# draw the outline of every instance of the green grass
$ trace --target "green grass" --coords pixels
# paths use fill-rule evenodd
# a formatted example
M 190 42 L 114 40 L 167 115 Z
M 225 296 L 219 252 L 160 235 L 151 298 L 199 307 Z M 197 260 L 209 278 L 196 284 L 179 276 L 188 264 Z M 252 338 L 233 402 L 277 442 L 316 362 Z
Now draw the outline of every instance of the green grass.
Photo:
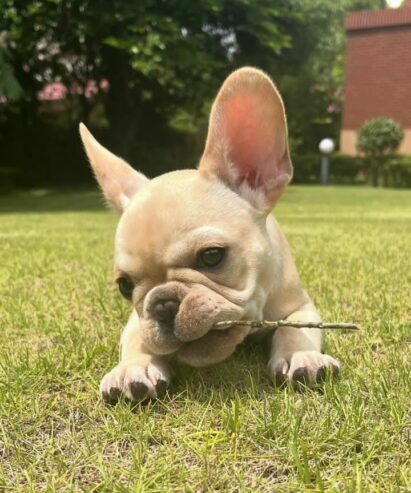
M 302 279 L 327 321 L 358 321 L 365 329 L 360 333 L 326 333 L 326 350 L 342 361 L 342 377 L 336 382 L 326 382 L 323 392 L 274 389 L 265 374 L 266 349 L 245 343 L 228 362 L 203 370 L 177 369 L 169 395 L 163 401 L 133 408 L 123 401 L 113 408 L 102 404 L 98 394 L 99 379 L 116 363 L 119 335 L 129 311 L 112 282 L 112 243 L 117 216 L 103 209 L 98 192 L 58 193 L 37 192 L 3 196 L 0 200 L 0 468 L 0 491 L 165 491 L 239 491 L 296 492 L 314 491 L 391 492 L 411 491 L 411 319 L 410 312 L 411 192 L 352 188 L 290 187 L 275 213 L 289 239 Z

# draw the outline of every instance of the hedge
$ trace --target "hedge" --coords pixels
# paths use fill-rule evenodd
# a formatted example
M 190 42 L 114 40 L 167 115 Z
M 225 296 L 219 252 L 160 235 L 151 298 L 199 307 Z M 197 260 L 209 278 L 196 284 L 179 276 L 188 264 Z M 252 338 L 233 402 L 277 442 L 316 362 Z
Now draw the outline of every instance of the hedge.
M 336 154 L 330 157 L 330 169 L 329 180 L 330 184 L 364 184 L 370 182 L 370 171 L 371 165 L 369 158 L 357 156 L 349 156 L 340 154 Z M 385 164 L 381 164 L 380 185 L 388 187 L 403 188 L 411 188 L 411 156 L 405 155 L 392 155 L 383 157 Z M 321 183 L 321 157 L 317 154 L 310 154 L 308 155 L 294 155 L 292 158 L 294 169 L 293 183 L 308 184 Z
M 15 121 L 15 129 L 10 125 L 6 128 L 0 124 L 0 192 L 10 189 L 62 185 L 67 186 L 94 185 L 94 181 L 79 138 L 77 125 L 66 129 L 44 124 L 21 131 L 21 121 Z M 133 150 L 130 162 L 150 177 L 175 169 L 195 166 L 201 154 L 202 144 L 199 139 L 183 136 L 175 132 L 171 141 L 149 142 Z M 335 153 L 330 160 L 330 184 L 362 184 L 369 183 L 370 165 L 368 158 L 347 156 Z M 380 166 L 380 185 L 401 188 L 411 188 L 411 156 L 385 156 L 387 164 Z M 310 184 L 320 183 L 320 155 L 316 154 L 292 155 L 294 170 L 293 183 Z M 96 136 L 104 142 L 106 141 L 104 132 L 96 132 Z
M 391 157 L 388 164 L 387 169 L 383 169 L 382 173 L 382 177 L 383 185 L 388 187 L 401 188 L 411 188 L 411 156 L 407 155 L 399 155 Z

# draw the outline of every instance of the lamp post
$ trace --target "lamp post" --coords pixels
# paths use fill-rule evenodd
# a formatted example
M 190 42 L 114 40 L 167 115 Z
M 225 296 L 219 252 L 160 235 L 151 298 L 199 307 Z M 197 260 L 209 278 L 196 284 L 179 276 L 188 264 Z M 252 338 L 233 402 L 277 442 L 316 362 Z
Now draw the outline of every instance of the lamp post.
M 323 185 L 328 185 L 329 174 L 330 154 L 334 151 L 335 147 L 334 141 L 330 138 L 325 138 L 320 141 L 319 145 L 319 149 L 321 153 L 321 181 Z

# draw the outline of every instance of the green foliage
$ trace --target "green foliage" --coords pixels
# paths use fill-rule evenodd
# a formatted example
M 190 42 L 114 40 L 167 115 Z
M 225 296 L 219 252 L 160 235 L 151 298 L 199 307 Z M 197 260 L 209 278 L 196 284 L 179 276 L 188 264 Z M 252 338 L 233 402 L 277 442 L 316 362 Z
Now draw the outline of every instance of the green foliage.
M 343 26 L 345 17 L 349 11 L 384 8 L 385 0 L 344 0 L 336 2 L 325 0 L 299 0 L 293 5 L 305 23 L 304 31 L 300 29 L 292 34 L 293 48 L 286 53 L 289 58 L 284 57 L 284 62 L 275 72 L 275 78 L 282 92 L 286 105 L 289 127 L 293 145 L 292 150 L 298 153 L 311 153 L 316 152 L 319 141 L 326 136 L 338 141 L 341 118 L 345 61 L 345 48 L 346 38 Z M 296 60 L 301 60 L 297 65 Z
M 381 183 L 384 187 L 405 188 L 411 188 L 411 156 L 406 156 L 392 155 L 384 156 L 384 161 L 382 164 L 379 157 L 375 157 L 371 158 L 359 156 L 349 156 L 341 154 L 334 154 L 330 160 L 330 173 L 329 180 L 331 184 L 363 184 L 368 180 L 370 182 L 377 166 L 380 171 L 381 179 Z M 320 183 L 321 178 L 320 173 L 320 156 L 317 154 L 307 154 L 303 155 L 293 155 L 294 172 L 293 183 L 299 184 L 306 183 Z
M 366 155 L 373 156 L 378 156 L 389 153 L 395 152 L 399 147 L 404 136 L 404 133 L 400 123 L 397 122 L 392 119 L 384 117 L 378 117 L 366 121 L 360 128 L 358 131 L 357 149 Z
M 411 188 L 411 156 L 407 155 L 394 155 L 389 157 L 388 161 L 388 165 L 383 169 L 382 173 L 383 185 L 388 187 L 403 188 Z
M 21 87 L 14 74 L 14 72 L 9 60 L 8 52 L 4 45 L 4 39 L 0 34 L 0 95 L 6 98 L 11 101 L 16 101 L 20 99 L 23 95 L 23 91 Z
M 353 157 L 339 154 L 335 154 L 330 158 L 329 182 L 332 184 L 355 184 L 363 183 L 364 179 L 360 174 L 364 170 L 365 164 L 364 159 L 357 157 Z M 320 183 L 321 179 L 321 167 L 319 154 L 307 154 L 303 155 L 293 155 L 294 172 L 293 183 Z
M 107 0 L 0 0 L 0 32 L 4 33 L 4 48 L 7 52 L 7 74 L 12 74 L 17 87 L 21 88 L 24 98 L 0 107 L 0 147 L 7 148 L 23 134 L 28 141 L 45 143 L 47 149 L 17 149 L 16 154 L 26 153 L 25 160 L 40 154 L 39 162 L 45 163 L 40 174 L 33 165 L 33 181 L 54 169 L 58 142 L 47 144 L 47 135 L 39 136 L 39 130 L 54 124 L 57 131 L 73 136 L 70 146 L 79 146 L 76 128 L 80 119 L 103 133 L 106 145 L 153 176 L 162 167 L 180 167 L 180 152 L 170 151 L 176 160 L 171 163 L 169 143 L 173 143 L 178 129 L 178 142 L 184 141 L 184 155 L 191 148 L 191 163 L 195 162 L 203 144 L 211 102 L 219 86 L 231 70 L 246 64 L 260 67 L 272 76 L 283 95 L 287 109 L 292 149 L 301 154 L 312 153 L 323 136 L 338 137 L 340 117 L 345 40 L 343 22 L 347 11 L 382 6 L 382 0 L 345 0 L 338 2 L 327 0 L 209 0 L 194 2 L 190 0 L 147 1 Z M 66 101 L 53 105 L 39 102 L 37 96 L 43 85 L 60 80 L 68 89 Z M 92 79 L 100 89 L 93 97 L 85 97 L 86 89 Z M 72 162 L 73 177 L 81 181 L 84 176 Z M 17 157 L 12 165 L 21 167 Z M 20 133 L 11 135 L 10 127 Z M 10 166 L 10 159 L 0 164 Z M 158 162 L 153 166 L 155 152 Z M 14 149 L 6 149 L 8 156 Z
M 379 117 L 373 119 L 367 120 L 360 128 L 357 133 L 357 149 L 365 155 L 368 159 L 369 180 L 374 186 L 378 186 L 380 182 L 381 170 L 388 174 L 390 161 L 387 155 L 396 151 L 399 147 L 404 136 L 403 130 L 400 124 L 392 119 L 384 117 Z
M 303 24 L 286 0 L 279 0 L 274 7 L 268 0 L 244 0 L 237 2 L 225 0 L 208 0 L 202 3 L 182 0 L 135 2 L 120 0 L 109 2 L 82 0 L 33 0 L 26 2 L 15 0 L 0 0 L 0 31 L 7 32 L 8 48 L 13 58 L 16 74 L 28 98 L 35 102 L 37 92 L 45 83 L 60 80 L 71 90 L 74 83 L 81 89 L 73 97 L 78 98 L 80 114 L 73 114 L 73 120 L 81 118 L 87 120 L 95 102 L 81 96 L 91 78 L 97 82 L 108 81 L 108 92 L 101 91 L 97 99 L 104 107 L 114 148 L 128 155 L 136 138 L 145 141 L 155 130 L 160 137 L 166 133 L 168 123 L 178 111 L 185 111 L 195 115 L 198 123 L 204 120 L 203 107 L 214 95 L 218 86 L 229 71 L 244 63 L 251 63 L 268 69 L 271 62 L 293 44 L 289 30 L 296 24 Z

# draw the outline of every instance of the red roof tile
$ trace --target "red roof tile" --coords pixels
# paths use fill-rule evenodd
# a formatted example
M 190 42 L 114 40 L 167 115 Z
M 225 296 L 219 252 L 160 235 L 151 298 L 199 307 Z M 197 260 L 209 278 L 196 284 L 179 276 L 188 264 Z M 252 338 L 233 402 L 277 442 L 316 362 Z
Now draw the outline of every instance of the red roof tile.
M 393 9 L 388 9 L 369 11 L 354 12 L 347 15 L 345 22 L 345 27 L 346 31 L 351 31 L 373 29 L 377 28 L 399 26 L 411 24 L 411 3 L 409 0 L 403 8 Z

